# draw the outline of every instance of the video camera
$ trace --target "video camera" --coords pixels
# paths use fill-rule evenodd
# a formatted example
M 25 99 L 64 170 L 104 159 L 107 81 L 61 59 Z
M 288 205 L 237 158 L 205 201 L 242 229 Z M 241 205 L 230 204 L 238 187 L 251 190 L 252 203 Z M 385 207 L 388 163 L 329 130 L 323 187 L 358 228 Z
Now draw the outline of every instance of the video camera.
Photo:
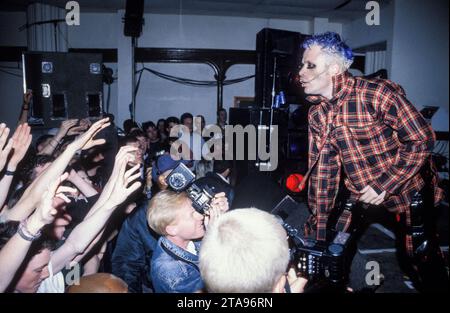
M 167 176 L 166 180 L 167 184 L 176 192 L 186 191 L 189 197 L 192 201 L 192 205 L 197 212 L 204 215 L 209 211 L 210 207 L 210 203 L 213 197 L 214 197 L 214 193 L 211 188 L 207 186 L 199 187 L 195 182 L 195 176 L 193 172 L 182 163 L 181 163 Z
M 346 267 L 347 248 L 350 234 L 339 231 L 331 243 L 304 238 L 300 234 L 299 230 L 286 222 L 294 209 L 298 209 L 298 203 L 289 196 L 285 196 L 276 206 L 271 213 L 279 218 L 289 237 L 290 245 L 291 264 L 295 266 L 296 271 L 311 282 L 324 281 L 334 284 L 344 284 L 348 275 Z

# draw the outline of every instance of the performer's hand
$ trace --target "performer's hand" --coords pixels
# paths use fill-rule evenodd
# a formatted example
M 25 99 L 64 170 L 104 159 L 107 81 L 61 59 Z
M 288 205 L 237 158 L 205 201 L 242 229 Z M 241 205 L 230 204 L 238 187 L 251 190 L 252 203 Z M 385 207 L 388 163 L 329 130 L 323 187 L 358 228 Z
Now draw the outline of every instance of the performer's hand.
M 360 193 L 359 201 L 363 202 L 368 204 L 377 205 L 381 204 L 384 200 L 386 196 L 386 191 L 384 191 L 380 194 L 378 195 L 373 188 L 368 185 L 369 186 L 364 187 L 359 193 Z

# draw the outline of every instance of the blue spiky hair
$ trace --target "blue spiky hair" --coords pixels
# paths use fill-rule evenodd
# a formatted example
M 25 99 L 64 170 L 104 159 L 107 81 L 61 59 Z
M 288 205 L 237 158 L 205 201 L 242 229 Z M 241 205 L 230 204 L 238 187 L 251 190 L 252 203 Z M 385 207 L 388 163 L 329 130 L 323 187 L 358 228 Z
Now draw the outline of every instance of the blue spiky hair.
M 339 57 L 343 60 L 344 66 L 348 69 L 353 62 L 354 56 L 352 50 L 343 42 L 338 34 L 334 32 L 326 32 L 322 34 L 314 35 L 307 39 L 303 43 L 303 48 L 305 49 L 309 48 L 314 45 L 320 46 L 323 50 L 329 54 L 334 55 Z

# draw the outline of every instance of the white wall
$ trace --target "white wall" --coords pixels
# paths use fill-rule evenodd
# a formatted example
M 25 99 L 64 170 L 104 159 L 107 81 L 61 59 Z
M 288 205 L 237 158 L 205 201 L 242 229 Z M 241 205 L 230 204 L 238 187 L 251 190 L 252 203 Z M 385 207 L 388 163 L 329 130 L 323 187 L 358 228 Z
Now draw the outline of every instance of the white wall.
M 417 0 L 412 1 L 396 0 L 381 11 L 381 26 L 366 26 L 365 16 L 348 24 L 331 23 L 326 19 L 288 20 L 233 17 L 146 14 L 143 33 L 137 42 L 140 47 L 231 49 L 254 50 L 256 45 L 256 33 L 265 27 L 297 31 L 308 34 L 324 30 L 331 30 L 340 33 L 353 49 L 383 41 L 387 42 L 387 66 L 390 78 L 404 86 L 411 101 L 419 107 L 423 105 L 437 105 L 442 107 L 433 119 L 433 126 L 438 130 L 448 130 L 448 13 L 446 1 L 435 0 L 427 4 Z M 119 48 L 119 64 L 110 64 L 119 80 L 112 85 L 111 94 L 111 112 L 116 115 L 119 124 L 129 116 L 128 105 L 131 100 L 131 72 L 129 38 L 124 37 L 122 19 L 124 10 L 114 13 L 81 13 L 80 26 L 70 26 L 68 36 L 69 46 L 73 48 Z M 188 87 L 158 78 L 149 73 L 144 73 L 137 99 L 137 118 L 139 122 L 171 115 L 178 115 L 186 111 L 204 114 L 208 123 L 214 122 L 216 105 L 216 88 Z M 26 46 L 26 32 L 18 32 L 18 27 L 26 23 L 26 16 L 24 12 L 0 12 L 0 45 L 15 46 Z M 169 74 L 198 80 L 213 80 L 213 70 L 207 66 L 200 64 L 145 64 L 147 66 Z M 254 96 L 254 79 L 224 88 L 224 107 L 228 108 L 232 105 L 234 96 Z M 11 92 L 21 92 L 21 80 L 0 73 L 1 90 L 8 100 L 22 97 Z M 254 65 L 236 65 L 229 69 L 227 78 L 235 78 L 254 74 Z M 2 115 L 9 112 L 2 103 Z M 20 83 L 16 89 L 12 87 Z
M 365 17 L 343 25 L 343 37 L 353 49 L 384 41 L 387 41 L 387 50 L 386 59 L 389 78 L 403 86 L 410 101 L 419 109 L 426 105 L 440 106 L 440 108 L 432 120 L 432 125 L 435 130 L 442 131 L 448 131 L 449 107 L 449 96 L 448 92 L 449 76 L 449 42 L 448 0 L 423 1 L 417 0 L 395 0 L 388 6 L 381 10 L 379 26 L 368 26 L 365 22 Z
M 440 108 L 432 119 L 432 124 L 435 130 L 449 131 L 449 39 L 449 17 L 447 0 L 435 0 L 426 2 L 418 0 L 395 0 L 395 11 L 392 54 L 392 66 L 391 73 L 392 79 L 403 86 L 409 98 L 419 109 L 425 105 L 439 106 Z
M 386 41 L 386 65 L 389 77 L 391 76 L 391 63 L 392 47 L 393 33 L 394 11 L 394 6 L 392 3 L 380 10 L 380 25 L 367 25 L 365 19 L 365 15 L 361 16 L 362 17 L 344 25 L 343 26 L 342 36 L 349 46 L 354 49 L 363 47 Z
M 237 17 L 160 15 L 146 14 L 143 34 L 139 39 L 139 47 L 179 48 L 235 49 L 240 50 L 254 50 L 256 46 L 256 33 L 266 27 L 297 31 L 305 33 L 310 32 L 310 21 L 292 21 L 272 19 L 262 19 Z M 179 116 L 184 112 L 204 115 L 207 123 L 214 123 L 216 116 L 217 89 L 213 87 L 190 87 L 163 80 L 147 72 L 143 76 L 137 100 L 136 120 L 140 122 L 150 119 L 154 120 L 171 115 Z M 201 64 L 147 64 L 145 65 L 161 72 L 190 79 L 214 81 L 214 71 L 210 66 Z M 227 110 L 232 104 L 235 96 L 254 96 L 254 78 L 245 82 L 224 87 L 223 105 Z M 255 67 L 251 65 L 236 65 L 227 72 L 227 78 L 232 79 L 255 74 Z M 119 106 L 120 118 L 128 118 L 128 104 L 121 102 Z
M 196 48 L 254 50 L 256 46 L 256 33 L 266 27 L 294 31 L 309 34 L 314 31 L 313 19 L 305 20 L 292 20 L 214 16 L 172 15 L 145 14 L 145 23 L 142 36 L 138 40 L 138 47 L 175 48 Z M 121 10 L 116 13 L 81 13 L 79 26 L 68 26 L 68 48 L 118 48 L 118 64 L 109 64 L 118 78 L 111 87 L 110 111 L 114 114 L 119 125 L 129 116 L 128 106 L 131 101 L 131 59 L 130 39 L 123 36 L 123 27 L 122 18 L 125 10 Z M 147 72 L 143 74 L 137 100 L 136 118 L 138 122 L 153 120 L 171 115 L 179 116 L 186 111 L 195 114 L 203 114 L 206 118 L 207 123 L 215 123 L 215 117 L 217 92 L 215 87 L 190 87 L 163 80 Z M 1 44 L 10 46 L 19 45 L 26 45 L 26 32 L 18 33 L 17 28 L 26 22 L 26 16 L 24 12 L 0 14 Z M 163 64 L 147 64 L 145 65 L 161 72 L 192 79 L 214 81 L 214 72 L 209 66 L 202 64 Z M 234 96 L 254 97 L 254 78 L 241 83 L 224 87 L 223 104 L 226 109 L 233 105 Z M 227 71 L 227 78 L 231 79 L 255 74 L 254 65 L 234 65 Z M 342 25 L 338 23 L 329 23 L 326 19 L 320 23 L 341 34 Z M 7 84 L 4 77 L 0 76 L 2 87 L 7 93 L 16 82 L 14 76 Z M 16 89 L 21 93 L 21 85 Z M 105 102 L 107 96 L 105 87 Z M 15 95 L 20 99 L 20 95 Z
M 208 16 L 187 16 L 146 14 L 142 36 L 138 40 L 138 47 L 173 48 L 196 48 L 221 49 L 254 50 L 256 46 L 256 33 L 266 27 L 310 33 L 311 21 L 294 21 L 290 20 Z M 82 48 L 119 48 L 119 61 L 117 65 L 119 80 L 112 85 L 112 93 L 117 94 L 117 98 L 111 98 L 111 112 L 117 116 L 118 125 L 129 116 L 129 104 L 131 100 L 131 65 L 129 61 L 131 57 L 130 40 L 123 36 L 123 25 L 121 21 L 124 11 L 120 10 L 117 14 L 95 13 L 86 13 L 81 15 L 81 26 L 69 27 L 69 42 L 71 47 Z M 208 123 L 214 123 L 217 97 L 216 87 L 191 87 L 164 80 L 147 72 L 143 74 L 136 102 L 136 121 L 141 122 L 174 115 L 178 117 L 185 111 L 204 115 Z M 192 79 L 214 81 L 214 73 L 211 67 L 203 64 L 146 64 L 146 66 L 164 73 Z M 238 84 L 225 86 L 223 101 L 224 107 L 228 109 L 232 104 L 235 96 L 254 96 L 254 78 Z M 256 68 L 252 65 L 237 65 L 230 68 L 227 73 L 228 80 L 254 74 Z M 143 65 L 137 64 L 138 70 Z

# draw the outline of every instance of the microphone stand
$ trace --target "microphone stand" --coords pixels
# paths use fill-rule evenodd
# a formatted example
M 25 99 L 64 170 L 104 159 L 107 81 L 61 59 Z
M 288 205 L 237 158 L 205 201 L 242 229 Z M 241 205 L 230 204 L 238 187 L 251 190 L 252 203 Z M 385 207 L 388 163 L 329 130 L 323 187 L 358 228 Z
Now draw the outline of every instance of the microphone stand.
M 265 107 L 262 107 L 260 111 L 260 115 L 258 131 L 258 137 L 257 146 L 258 152 L 256 157 L 256 161 L 255 165 L 261 170 L 261 166 L 267 166 L 267 168 L 271 168 L 269 162 L 261 162 L 259 155 L 259 140 L 260 130 L 269 130 L 268 138 L 266 132 L 263 133 L 266 137 L 265 143 L 266 143 L 265 151 L 270 150 L 271 142 L 271 136 L 273 120 L 273 108 L 275 99 L 276 88 L 277 66 L 277 55 L 274 56 L 274 61 L 272 77 L 271 105 L 268 109 L 270 110 L 270 116 L 269 125 L 267 126 L 263 123 L 263 119 Z

